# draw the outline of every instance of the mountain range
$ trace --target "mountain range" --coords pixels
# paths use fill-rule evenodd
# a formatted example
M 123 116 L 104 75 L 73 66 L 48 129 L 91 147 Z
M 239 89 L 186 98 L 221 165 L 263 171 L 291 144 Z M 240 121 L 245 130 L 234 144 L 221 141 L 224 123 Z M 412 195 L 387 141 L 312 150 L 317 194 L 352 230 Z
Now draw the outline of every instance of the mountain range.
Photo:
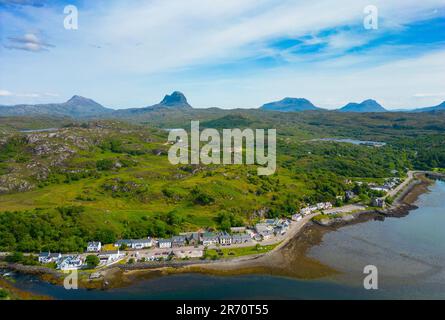
M 55 116 L 79 118 L 102 118 L 106 117 L 115 118 L 132 118 L 152 112 L 159 112 L 172 110 L 183 111 L 194 110 L 188 102 L 184 94 L 178 91 L 176 91 L 171 94 L 164 97 L 162 101 L 154 105 L 138 108 L 119 109 L 117 110 L 105 107 L 91 99 L 75 95 L 67 101 L 62 103 L 38 104 L 34 105 L 28 104 L 22 104 L 10 106 L 0 106 L 0 116 Z M 267 103 L 260 107 L 260 110 L 286 112 L 317 111 L 329 111 L 316 106 L 307 99 L 287 97 L 279 101 Z M 345 112 L 355 112 L 359 113 L 370 112 L 389 112 L 375 100 L 369 99 L 359 103 L 351 103 L 332 111 Z M 445 101 L 438 105 L 431 107 L 420 108 L 412 110 L 397 110 L 397 112 L 424 112 L 445 111 Z

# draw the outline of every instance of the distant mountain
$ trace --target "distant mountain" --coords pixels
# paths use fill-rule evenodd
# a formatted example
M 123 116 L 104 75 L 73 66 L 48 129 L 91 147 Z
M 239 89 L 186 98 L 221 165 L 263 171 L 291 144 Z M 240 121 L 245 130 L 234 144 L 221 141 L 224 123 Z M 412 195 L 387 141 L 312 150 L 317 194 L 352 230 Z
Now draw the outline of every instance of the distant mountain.
M 359 103 L 349 103 L 343 107 L 339 109 L 338 110 L 338 111 L 343 112 L 357 112 L 361 113 L 368 112 L 386 112 L 388 111 L 379 104 L 379 103 L 374 100 L 370 99 L 369 99 Z
M 29 105 L 25 104 L 9 106 L 0 106 L 0 116 L 50 116 L 61 117 L 84 118 L 98 117 L 101 118 L 107 117 L 118 118 L 132 117 L 149 112 L 168 109 L 173 110 L 183 109 L 185 110 L 192 109 L 183 93 L 176 91 L 170 95 L 166 95 L 160 103 L 148 107 L 138 108 L 134 108 L 115 110 L 104 107 L 100 104 L 91 99 L 76 95 L 64 103 L 39 104 L 33 105 Z
M 166 95 L 162 101 L 157 105 L 151 106 L 154 107 L 165 107 L 184 108 L 191 108 L 191 107 L 187 101 L 187 100 L 183 93 L 179 92 L 180 91 L 175 91 L 170 95 Z
M 313 110 L 322 110 L 314 105 L 308 100 L 303 98 L 293 98 L 287 97 L 281 100 L 269 103 L 263 105 L 260 109 L 263 110 L 277 111 L 286 112 L 295 112 Z
M 56 116 L 65 116 L 79 118 L 98 116 L 111 114 L 112 110 L 104 107 L 93 100 L 76 95 L 64 103 L 41 104 L 31 105 L 25 104 L 10 106 L 0 106 L 0 116 L 39 116 L 43 115 Z
M 146 107 L 140 108 L 132 108 L 115 110 L 112 115 L 113 117 L 122 118 L 131 118 L 143 116 L 146 114 L 152 114 L 156 112 L 173 111 L 181 111 L 194 110 L 188 102 L 184 94 L 178 91 L 176 91 L 169 95 L 166 95 L 160 103 Z
M 442 103 L 436 106 L 415 109 L 411 112 L 428 112 L 441 111 L 445 111 L 445 101 L 442 102 Z

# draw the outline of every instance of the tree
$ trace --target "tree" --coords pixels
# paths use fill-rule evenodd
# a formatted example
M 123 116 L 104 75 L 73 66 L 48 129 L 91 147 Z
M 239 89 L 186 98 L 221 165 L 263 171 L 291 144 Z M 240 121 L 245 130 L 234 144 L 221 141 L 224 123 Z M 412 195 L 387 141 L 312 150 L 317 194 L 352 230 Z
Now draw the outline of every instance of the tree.
M 98 256 L 96 255 L 88 255 L 85 260 L 88 267 L 88 268 L 93 269 L 99 265 L 100 260 Z
M 12 263 L 19 263 L 23 261 L 24 260 L 24 256 L 23 253 L 19 252 L 13 252 L 13 253 L 9 255 L 6 257 L 6 261 Z
M 7 291 L 3 289 L 0 289 L 0 299 L 5 299 L 9 297 L 7 296 L 9 296 Z

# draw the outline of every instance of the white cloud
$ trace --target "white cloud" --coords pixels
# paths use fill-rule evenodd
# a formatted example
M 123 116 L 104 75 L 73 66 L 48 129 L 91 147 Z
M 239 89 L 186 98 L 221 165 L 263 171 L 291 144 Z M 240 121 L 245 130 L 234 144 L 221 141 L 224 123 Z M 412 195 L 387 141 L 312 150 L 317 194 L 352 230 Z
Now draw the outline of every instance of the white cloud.
M 11 96 L 12 94 L 10 91 L 6 90 L 1 90 L 0 88 L 0 96 Z
M 43 41 L 35 34 L 31 33 L 27 33 L 22 36 L 18 37 L 8 37 L 9 43 L 3 46 L 6 48 L 11 49 L 22 50 L 34 52 L 45 51 L 49 48 L 54 46 L 54 45 L 47 43 Z

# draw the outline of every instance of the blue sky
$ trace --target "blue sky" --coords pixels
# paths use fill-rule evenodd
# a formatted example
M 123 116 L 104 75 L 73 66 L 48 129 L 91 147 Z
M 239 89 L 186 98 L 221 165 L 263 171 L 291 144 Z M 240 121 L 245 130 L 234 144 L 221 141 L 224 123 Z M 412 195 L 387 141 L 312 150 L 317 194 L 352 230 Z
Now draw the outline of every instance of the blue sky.
M 445 0 L 401 0 L 379 1 L 343 0 L 302 1 L 298 0 L 184 0 L 118 1 L 112 0 L 82 1 L 0 0 L 0 104 L 41 103 L 65 101 L 75 94 L 89 97 L 108 107 L 119 108 L 147 106 L 159 102 L 165 94 L 178 90 L 184 92 L 192 106 L 199 107 L 248 108 L 285 97 L 305 97 L 320 107 L 335 108 L 350 102 L 374 98 L 387 108 L 409 108 L 436 105 L 445 100 Z M 64 6 L 72 4 L 79 9 L 79 30 L 64 29 Z M 363 27 L 364 8 L 371 4 L 378 9 L 378 30 L 368 30 Z

